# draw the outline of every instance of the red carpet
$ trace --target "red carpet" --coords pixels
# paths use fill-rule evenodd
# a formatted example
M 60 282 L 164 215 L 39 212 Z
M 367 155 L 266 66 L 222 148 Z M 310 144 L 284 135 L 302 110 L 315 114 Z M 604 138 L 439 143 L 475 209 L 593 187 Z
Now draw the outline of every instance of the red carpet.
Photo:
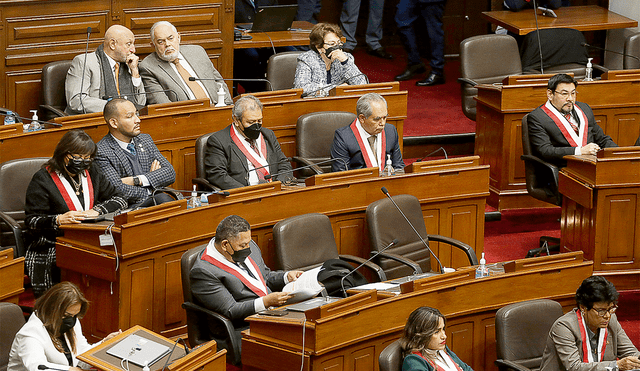
M 421 75 L 411 80 L 402 82 L 400 88 L 408 91 L 408 97 L 407 118 L 404 123 L 404 137 L 448 134 L 469 133 L 475 132 L 475 122 L 469 119 L 462 113 L 460 91 L 460 86 L 457 80 L 459 76 L 459 61 L 446 59 L 445 72 L 446 84 L 430 87 L 416 87 L 415 82 L 426 77 Z M 369 77 L 370 82 L 381 82 L 394 81 L 394 76 L 403 72 L 407 65 L 406 56 L 401 46 L 387 48 L 389 52 L 396 57 L 392 60 L 386 60 L 368 55 L 363 47 L 354 51 L 355 62 L 361 71 Z

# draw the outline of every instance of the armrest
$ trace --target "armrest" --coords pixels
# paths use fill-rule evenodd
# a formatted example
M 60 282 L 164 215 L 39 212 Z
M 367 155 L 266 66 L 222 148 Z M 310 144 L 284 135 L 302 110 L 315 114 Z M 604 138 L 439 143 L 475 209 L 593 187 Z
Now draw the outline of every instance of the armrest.
M 235 331 L 233 324 L 230 319 L 216 312 L 210 310 L 198 305 L 191 302 L 183 302 L 182 307 L 187 311 L 192 311 L 202 313 L 206 315 L 209 319 L 214 321 L 218 323 L 224 327 L 227 334 L 228 340 L 231 346 L 234 350 L 239 349 L 240 345 L 237 340 L 233 335 Z
M 321 174 L 325 173 L 320 169 L 320 167 L 313 162 L 303 157 L 295 156 L 293 156 L 292 159 L 295 162 L 302 165 L 303 166 L 309 166 L 309 168 L 317 174 Z
M 498 366 L 500 370 L 500 371 L 504 371 L 506 369 L 505 368 L 514 370 L 519 371 L 531 371 L 531 369 L 516 363 L 508 360 L 499 359 L 495 361 L 496 366 Z
M 193 178 L 192 180 L 192 184 L 196 185 L 203 190 L 208 191 L 221 191 L 221 189 L 211 184 L 207 179 L 203 178 Z
M 378 254 L 379 257 L 387 258 L 408 266 L 414 270 L 413 274 L 422 274 L 423 272 L 420 267 L 417 263 L 400 255 L 395 254 L 386 252 L 383 252 Z M 372 251 L 371 256 L 377 253 L 377 251 Z
M 458 240 L 448 237 L 440 235 L 428 234 L 427 236 L 430 241 L 440 242 L 448 244 L 463 251 L 467 256 L 471 265 L 478 265 L 479 263 L 475 252 L 471 246 Z
M 602 72 L 603 73 L 608 72 L 609 70 L 609 69 L 605 67 L 598 64 L 593 63 L 592 65 L 594 70 L 597 70 Z
M 40 109 L 44 111 L 47 111 L 53 114 L 57 117 L 61 117 L 66 116 L 68 115 L 63 111 L 59 109 L 49 105 L 39 105 Z
M 457 81 L 462 84 L 468 84 L 472 86 L 473 87 L 479 84 L 473 80 L 467 78 L 459 77 Z
M 521 159 L 526 162 L 531 162 L 535 165 L 537 165 L 541 167 L 553 181 L 553 184 L 557 185 L 559 176 L 558 175 L 559 171 L 558 167 L 543 160 L 535 156 L 531 155 L 521 155 Z
M 386 275 L 382 269 L 376 264 L 371 262 L 367 262 L 363 265 L 375 272 L 380 282 L 387 280 Z M 342 260 L 360 265 L 366 261 L 365 259 L 351 255 L 344 254 L 340 254 L 339 257 Z
M 22 231 L 18 223 L 12 218 L 7 214 L 1 211 L 0 212 L 0 219 L 6 223 L 12 231 L 15 241 L 14 258 L 21 257 L 25 255 L 25 250 L 24 243 L 22 235 Z

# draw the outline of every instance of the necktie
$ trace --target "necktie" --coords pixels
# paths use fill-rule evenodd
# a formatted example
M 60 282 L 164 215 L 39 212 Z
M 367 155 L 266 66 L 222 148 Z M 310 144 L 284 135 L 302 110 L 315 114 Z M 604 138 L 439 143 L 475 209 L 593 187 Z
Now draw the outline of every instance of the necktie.
M 257 144 L 255 140 L 251 140 L 247 138 L 246 140 L 249 142 L 251 149 L 255 151 L 259 156 L 260 154 L 260 153 L 258 149 Z M 259 181 L 259 183 L 265 183 L 265 180 L 263 175 L 262 172 L 258 171 L 256 171 Z
M 180 63 L 178 57 L 173 62 L 175 65 L 177 70 L 182 78 L 189 88 L 193 93 L 196 99 L 204 99 L 208 98 L 205 92 L 199 84 L 195 81 L 190 81 L 188 77 L 193 77 Z
M 114 67 L 115 80 L 116 88 L 118 95 L 120 95 L 119 84 L 119 73 L 120 63 L 118 62 L 117 61 Z
M 137 156 L 136 150 L 133 141 L 131 141 L 127 146 L 127 150 L 132 154 L 135 156 Z
M 579 134 L 579 129 L 577 125 L 572 121 L 572 117 L 571 113 L 568 113 L 564 115 L 567 120 L 572 128 L 576 133 L 577 134 Z
M 377 159 L 376 142 L 376 136 L 371 135 L 373 136 L 368 137 L 368 141 L 374 157 L 375 158 Z
M 256 279 L 256 278 L 252 272 L 246 264 L 245 262 L 239 262 L 238 265 L 246 271 L 249 275 L 251 277 L 254 279 Z

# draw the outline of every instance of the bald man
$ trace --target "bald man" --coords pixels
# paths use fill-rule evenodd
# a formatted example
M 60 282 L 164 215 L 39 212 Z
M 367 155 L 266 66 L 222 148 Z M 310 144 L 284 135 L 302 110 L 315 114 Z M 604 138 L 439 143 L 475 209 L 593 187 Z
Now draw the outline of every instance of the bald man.
M 109 98 L 121 97 L 130 101 L 139 109 L 145 105 L 146 97 L 143 84 L 138 69 L 138 58 L 135 54 L 134 35 L 128 28 L 120 25 L 112 25 L 105 33 L 104 43 L 98 47 L 95 52 L 79 55 L 74 58 L 66 77 L 65 86 L 66 99 L 68 106 L 65 113 L 72 114 L 102 112 Z

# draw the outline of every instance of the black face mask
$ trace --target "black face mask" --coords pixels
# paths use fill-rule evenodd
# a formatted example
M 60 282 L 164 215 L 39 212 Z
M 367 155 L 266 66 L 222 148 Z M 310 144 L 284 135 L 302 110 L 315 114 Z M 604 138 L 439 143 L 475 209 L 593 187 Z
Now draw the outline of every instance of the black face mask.
M 342 48 L 342 46 L 340 45 L 336 45 L 331 47 L 325 50 L 325 54 L 327 58 L 331 58 L 329 56 L 333 51 L 337 50 L 341 50 Z
M 232 260 L 237 263 L 239 263 L 244 262 L 246 258 L 250 255 L 251 251 L 250 247 L 248 248 L 247 248 L 235 251 L 235 249 L 233 254 L 231 254 Z
M 92 159 L 81 159 L 73 157 L 71 158 L 70 158 L 66 166 L 67 171 L 71 174 L 77 175 L 88 169 L 91 165 L 92 161 Z
M 62 323 L 60 327 L 60 333 L 63 334 L 67 332 L 73 328 L 75 326 L 76 322 L 76 318 L 77 317 L 74 316 L 70 317 L 64 317 L 62 321 Z
M 261 130 L 262 125 L 258 123 L 254 123 L 248 127 L 245 127 L 243 131 L 246 137 L 251 140 L 255 140 L 259 137 L 260 133 L 260 128 Z

